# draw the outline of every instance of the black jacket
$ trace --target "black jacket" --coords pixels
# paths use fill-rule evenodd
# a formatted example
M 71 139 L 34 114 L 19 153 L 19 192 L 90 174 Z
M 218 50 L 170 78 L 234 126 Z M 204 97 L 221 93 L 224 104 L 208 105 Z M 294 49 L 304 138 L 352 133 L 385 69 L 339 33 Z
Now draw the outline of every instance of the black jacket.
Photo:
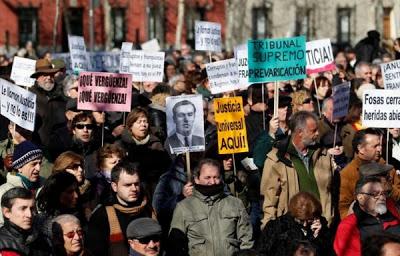
M 4 225 L 0 229 L 0 255 L 3 250 L 14 251 L 24 256 L 45 256 L 51 255 L 50 250 L 45 241 L 39 236 L 35 233 L 28 231 L 22 229 L 10 222 L 5 219 Z

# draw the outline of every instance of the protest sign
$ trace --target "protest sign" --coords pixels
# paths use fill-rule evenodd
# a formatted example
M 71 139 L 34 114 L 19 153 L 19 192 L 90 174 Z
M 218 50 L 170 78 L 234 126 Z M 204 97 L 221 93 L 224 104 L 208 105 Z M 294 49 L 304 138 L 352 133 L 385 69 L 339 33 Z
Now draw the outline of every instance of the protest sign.
M 0 114 L 9 119 L 9 120 L 26 129 L 32 131 L 34 130 L 35 123 L 36 103 L 36 95 L 31 92 L 0 78 L 0 86 L 1 94 L 0 100 L 1 104 L 0 110 Z
M 215 119 L 217 127 L 218 139 L 218 154 L 231 154 L 235 153 L 248 152 L 248 148 L 246 128 L 244 114 L 242 98 L 240 97 L 233 97 L 229 98 L 218 98 L 214 100 Z
M 239 86 L 238 86 L 240 90 L 244 90 L 253 83 L 248 82 L 249 71 L 248 64 L 248 55 L 247 44 L 243 44 L 238 46 L 234 48 L 235 58 L 238 66 L 239 80 Z
M 89 57 L 91 65 L 91 70 L 99 72 L 108 72 L 115 73 L 119 71 L 120 65 L 120 52 L 88 52 Z M 52 53 L 52 59 L 61 59 L 65 62 L 66 66 L 66 71 L 70 74 L 73 70 L 71 64 L 71 59 L 69 53 Z
M 228 59 L 221 61 L 213 62 L 206 65 L 207 76 L 208 76 L 210 88 L 212 94 L 216 94 L 220 93 L 234 90 L 239 89 L 239 82 L 238 69 L 236 61 L 233 57 L 232 59 Z
M 199 21 L 195 21 L 195 50 L 206 51 L 217 52 L 221 52 L 221 24 L 212 22 Z
M 124 51 L 124 56 L 122 57 L 120 73 L 132 74 L 132 81 L 139 82 L 162 82 L 164 73 L 164 66 L 165 52 L 153 52 L 137 50 L 131 50 L 130 53 L 128 51 Z
M 385 63 L 381 64 L 381 67 L 384 85 L 385 89 L 389 90 L 398 89 L 400 88 L 400 60 L 396 60 L 388 63 Z
M 130 55 L 132 50 L 133 44 L 134 43 L 127 42 L 123 42 L 121 47 L 120 56 L 120 65 L 119 72 L 125 74 L 129 73 L 130 59 Z
M 400 128 L 400 90 L 379 90 L 374 89 L 370 90 L 366 90 L 363 94 L 363 98 L 362 123 L 363 127 L 388 128 Z
M 98 72 L 81 72 L 79 77 L 78 98 L 78 109 L 82 110 L 103 111 L 118 111 L 131 112 L 131 96 L 132 92 L 131 79 L 131 75 L 127 74 L 121 74 Z
M 166 102 L 167 126 L 167 131 L 168 137 L 165 143 L 173 154 L 178 154 L 185 152 L 189 152 L 204 151 L 205 147 L 204 130 L 203 101 L 201 95 L 184 95 L 180 96 L 175 96 L 167 97 Z
M 336 67 L 334 60 L 330 39 L 322 39 L 318 40 L 311 41 L 306 43 L 306 51 L 307 65 L 306 70 L 307 74 L 317 73 L 325 71 L 329 71 L 335 69 Z
M 10 77 L 15 83 L 15 84 L 28 87 L 34 85 L 35 81 L 35 79 L 29 77 L 35 72 L 35 70 L 36 60 L 29 59 L 16 56 L 15 58 L 14 56 L 13 62 L 12 69 Z
M 350 82 L 346 82 L 341 84 L 333 86 L 332 90 L 333 92 L 333 117 L 332 115 L 333 120 L 346 116 L 348 112 L 349 103 L 350 95 Z
M 69 48 L 71 59 L 72 69 L 75 71 L 81 71 L 79 70 L 87 71 L 91 70 L 91 68 L 89 58 L 87 53 L 86 50 L 84 39 L 82 36 L 76 36 L 68 35 L 68 40 Z
M 161 49 L 160 45 L 159 44 L 157 39 L 153 39 L 151 40 L 150 40 L 142 44 L 141 45 L 142 50 L 149 51 L 160 51 Z
M 248 52 L 249 74 L 249 82 L 266 82 L 302 79 L 306 77 L 305 38 L 303 35 L 298 37 L 275 39 L 253 40 L 248 40 Z

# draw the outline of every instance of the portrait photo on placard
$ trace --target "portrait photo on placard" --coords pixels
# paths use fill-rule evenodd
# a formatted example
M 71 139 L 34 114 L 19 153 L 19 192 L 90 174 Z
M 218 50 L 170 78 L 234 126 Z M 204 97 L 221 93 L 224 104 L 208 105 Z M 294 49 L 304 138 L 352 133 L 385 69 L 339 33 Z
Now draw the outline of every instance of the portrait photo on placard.
M 165 143 L 171 153 L 177 154 L 189 151 L 190 152 L 204 151 L 205 146 L 204 133 L 203 99 L 201 95 L 184 95 L 182 96 L 175 96 L 167 97 L 166 102 L 167 126 L 167 131 L 168 137 Z

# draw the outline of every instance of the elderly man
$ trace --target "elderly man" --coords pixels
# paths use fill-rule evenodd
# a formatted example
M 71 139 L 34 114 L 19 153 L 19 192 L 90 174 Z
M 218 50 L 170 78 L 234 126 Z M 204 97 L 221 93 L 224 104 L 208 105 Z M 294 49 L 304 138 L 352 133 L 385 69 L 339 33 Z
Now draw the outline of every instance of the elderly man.
M 154 220 L 150 218 L 140 218 L 133 221 L 128 225 L 126 233 L 131 250 L 130 256 L 158 256 L 160 253 L 160 243 L 162 230 L 160 225 Z
M 381 179 L 374 176 L 367 176 L 361 178 L 357 183 L 355 188 L 356 202 L 353 207 L 354 213 L 348 216 L 339 224 L 334 243 L 334 247 L 335 251 L 338 256 L 346 256 L 344 255 L 354 256 L 361 255 L 361 242 L 371 235 L 377 233 L 387 232 L 400 235 L 400 215 L 396 207 L 396 203 L 394 201 L 387 197 L 387 192 L 382 184 Z
M 367 62 L 360 62 L 356 65 L 355 70 L 355 74 L 356 78 L 361 78 L 366 83 L 371 83 L 372 79 L 372 72 L 370 64 Z
M 169 240 L 170 251 L 171 255 L 200 255 L 204 256 L 213 255 L 234 255 L 241 250 L 249 249 L 253 247 L 252 234 L 252 228 L 246 211 L 241 200 L 224 193 L 224 183 L 222 182 L 220 165 L 217 161 L 210 159 L 202 159 L 193 174 L 194 178 L 194 184 L 193 195 L 188 197 L 179 203 L 175 209 L 170 229 Z
M 331 157 L 325 148 L 317 147 L 316 143 L 318 135 L 317 118 L 313 113 L 305 111 L 299 111 L 292 116 L 290 122 L 289 127 L 291 131 L 291 136 L 280 141 L 268 154 L 264 166 L 260 189 L 261 193 L 264 197 L 263 212 L 264 210 L 264 217 L 262 221 L 263 228 L 269 220 L 274 219 L 284 214 L 288 211 L 288 204 L 291 197 L 302 190 L 311 193 L 321 201 L 323 216 L 327 219 L 329 224 L 332 220 L 333 212 L 331 186 L 333 171 Z

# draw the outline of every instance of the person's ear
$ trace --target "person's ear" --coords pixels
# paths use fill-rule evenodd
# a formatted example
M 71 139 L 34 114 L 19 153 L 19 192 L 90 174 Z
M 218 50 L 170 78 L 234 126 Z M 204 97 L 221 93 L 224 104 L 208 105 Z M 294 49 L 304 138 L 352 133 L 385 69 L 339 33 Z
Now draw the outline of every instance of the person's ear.
M 11 217 L 11 209 L 4 207 L 2 207 L 2 212 L 4 217 L 8 219 Z
M 112 182 L 111 185 L 112 189 L 116 194 L 117 190 L 117 183 L 116 182 Z

